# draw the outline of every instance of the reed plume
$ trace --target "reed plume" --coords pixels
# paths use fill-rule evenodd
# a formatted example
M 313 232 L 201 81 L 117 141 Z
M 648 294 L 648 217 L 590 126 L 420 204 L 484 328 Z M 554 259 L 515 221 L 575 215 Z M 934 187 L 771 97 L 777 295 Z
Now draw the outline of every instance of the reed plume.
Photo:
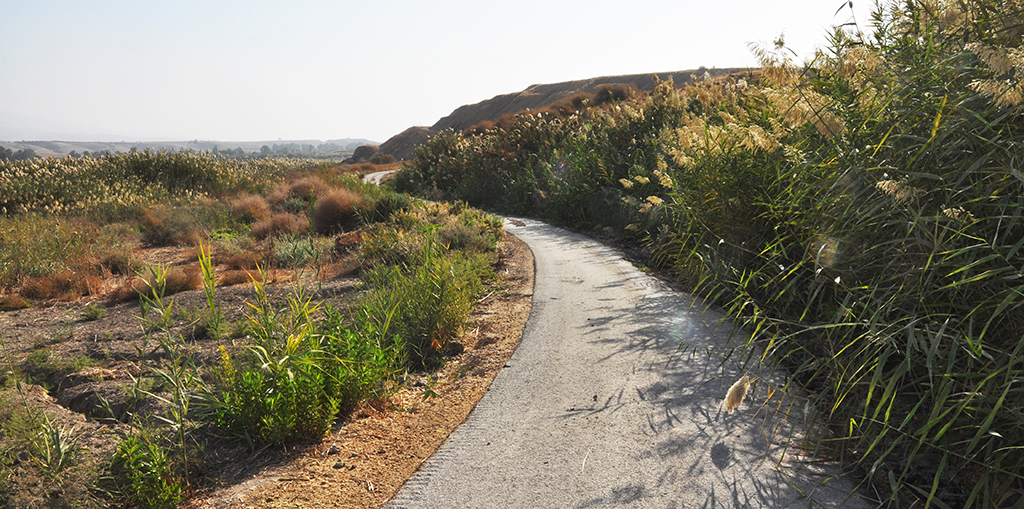
M 743 375 L 740 379 L 731 386 L 724 401 L 725 410 L 729 413 L 733 412 L 742 402 L 747 392 L 752 381 L 748 375 Z

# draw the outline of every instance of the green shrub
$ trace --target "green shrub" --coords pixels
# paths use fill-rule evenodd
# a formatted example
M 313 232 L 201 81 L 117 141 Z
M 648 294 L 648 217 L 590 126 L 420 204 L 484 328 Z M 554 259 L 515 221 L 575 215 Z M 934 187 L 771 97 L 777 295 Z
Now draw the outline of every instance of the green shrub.
M 421 245 L 420 259 L 407 264 L 378 266 L 366 273 L 364 279 L 372 290 L 367 297 L 367 305 L 375 309 L 396 309 L 392 327 L 396 336 L 403 338 L 407 349 L 409 361 L 415 366 L 436 366 L 444 356 L 444 349 L 456 336 L 468 317 L 476 296 L 482 288 L 481 277 L 486 277 L 489 265 L 488 259 L 456 253 L 446 256 L 438 240 L 431 235 Z
M 170 451 L 172 442 L 154 430 L 138 429 L 122 436 L 112 459 L 110 469 L 115 491 L 123 500 L 134 507 L 147 508 L 176 508 L 186 497 L 188 486 L 178 471 L 175 460 Z
M 333 258 L 334 243 L 332 239 L 314 236 L 302 237 L 290 237 L 284 236 L 276 238 L 274 243 L 273 260 L 279 267 L 296 268 L 304 267 L 314 264 L 320 264 L 330 262 Z

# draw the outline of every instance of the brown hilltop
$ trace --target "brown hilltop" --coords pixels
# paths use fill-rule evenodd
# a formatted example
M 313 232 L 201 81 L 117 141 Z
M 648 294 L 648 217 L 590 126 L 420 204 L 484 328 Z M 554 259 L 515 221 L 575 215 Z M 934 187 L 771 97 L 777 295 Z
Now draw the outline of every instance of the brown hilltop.
M 395 157 L 396 160 L 408 160 L 414 157 L 416 147 L 424 143 L 434 135 L 436 131 L 429 127 L 411 127 L 401 133 L 389 139 L 379 147 L 379 152 L 383 154 L 389 154 Z
M 398 160 L 411 159 L 414 155 L 415 147 L 423 143 L 439 131 L 450 128 L 456 131 L 463 131 L 485 122 L 495 122 L 503 116 L 529 110 L 538 110 L 581 93 L 597 94 L 602 87 L 625 86 L 640 92 L 652 91 L 657 81 L 673 80 L 678 88 L 691 82 L 693 77 L 701 78 L 706 73 L 713 77 L 749 72 L 748 68 L 733 68 L 711 69 L 701 68 L 696 70 L 601 77 L 551 84 L 533 85 L 520 92 L 502 95 L 474 104 L 461 106 L 429 127 L 412 127 L 393 137 L 380 146 L 380 154 L 392 154 Z
M 451 114 L 441 119 L 431 127 L 436 132 L 447 128 L 462 131 L 485 121 L 494 121 L 506 114 L 541 109 L 563 99 L 582 93 L 596 94 L 602 86 L 615 85 L 626 85 L 640 92 L 646 92 L 653 89 L 657 79 L 664 81 L 671 79 L 677 86 L 681 87 L 690 82 L 692 76 L 702 77 L 705 72 L 714 77 L 747 71 L 741 68 L 711 69 L 702 68 L 698 70 L 602 77 L 552 84 L 532 85 L 523 91 L 511 94 L 500 95 L 476 104 L 459 107 Z

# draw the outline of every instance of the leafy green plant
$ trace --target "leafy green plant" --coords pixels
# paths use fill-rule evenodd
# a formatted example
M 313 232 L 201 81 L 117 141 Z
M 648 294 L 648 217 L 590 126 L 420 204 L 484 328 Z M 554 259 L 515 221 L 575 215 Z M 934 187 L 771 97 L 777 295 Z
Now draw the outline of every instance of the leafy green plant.
M 110 468 L 114 483 L 120 495 L 129 503 L 139 507 L 150 508 L 168 508 L 175 507 L 186 498 L 187 486 L 184 480 L 179 476 L 173 459 L 168 450 L 166 442 L 159 432 L 142 428 L 136 428 L 131 431 L 123 434 L 112 459 Z
M 224 325 L 224 318 L 216 298 L 216 275 L 213 263 L 211 251 L 209 246 L 200 245 L 198 256 L 203 278 L 203 286 L 209 312 L 208 318 L 202 322 L 205 328 L 215 339 L 219 339 Z
M 415 263 L 403 265 L 383 265 L 368 271 L 364 278 L 371 291 L 366 298 L 369 306 L 376 309 L 395 309 L 393 328 L 396 335 L 404 339 L 410 360 L 415 365 L 434 366 L 442 359 L 444 347 L 455 337 L 467 318 L 475 297 L 482 288 L 481 276 L 487 273 L 488 261 L 470 255 L 454 254 L 446 256 L 443 248 L 432 234 L 426 237 L 420 260 Z
M 275 239 L 273 257 L 274 261 L 281 267 L 305 267 L 311 265 L 316 265 L 326 262 L 331 259 L 334 246 L 333 239 L 316 236 L 294 237 L 284 236 Z
M 102 306 L 94 302 L 92 302 L 85 305 L 82 310 L 82 318 L 89 321 L 94 321 L 102 319 L 107 316 L 107 310 Z
M 148 265 L 149 276 L 142 279 L 149 291 L 139 292 L 140 302 L 140 319 L 143 324 L 143 329 L 148 332 L 158 329 L 167 330 L 170 326 L 173 316 L 174 299 L 172 298 L 165 305 L 164 300 L 167 289 L 168 268 L 159 264 L 155 266 Z M 149 314 L 155 311 L 159 316 L 154 320 L 149 320 Z

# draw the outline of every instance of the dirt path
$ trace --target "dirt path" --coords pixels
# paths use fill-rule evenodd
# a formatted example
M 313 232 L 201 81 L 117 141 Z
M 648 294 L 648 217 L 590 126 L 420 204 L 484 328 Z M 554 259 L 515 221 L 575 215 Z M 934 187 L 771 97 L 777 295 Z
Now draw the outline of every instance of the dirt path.
M 826 468 L 805 463 L 792 429 L 798 415 L 789 420 L 784 415 L 792 400 L 781 396 L 774 373 L 736 366 L 739 354 L 726 361 L 726 353 L 741 342 L 716 326 L 721 315 L 711 312 L 701 314 L 690 297 L 676 292 L 630 265 L 618 253 L 588 238 L 529 220 L 505 227 L 528 244 L 535 256 L 536 278 L 532 312 L 519 347 L 470 416 L 406 484 L 387 508 L 477 507 L 783 507 L 792 503 L 808 506 L 801 491 L 826 507 L 867 507 L 860 498 L 845 499 L 853 485 L 842 478 L 819 486 Z M 744 371 L 759 379 L 739 410 L 727 415 L 720 406 L 723 396 Z

